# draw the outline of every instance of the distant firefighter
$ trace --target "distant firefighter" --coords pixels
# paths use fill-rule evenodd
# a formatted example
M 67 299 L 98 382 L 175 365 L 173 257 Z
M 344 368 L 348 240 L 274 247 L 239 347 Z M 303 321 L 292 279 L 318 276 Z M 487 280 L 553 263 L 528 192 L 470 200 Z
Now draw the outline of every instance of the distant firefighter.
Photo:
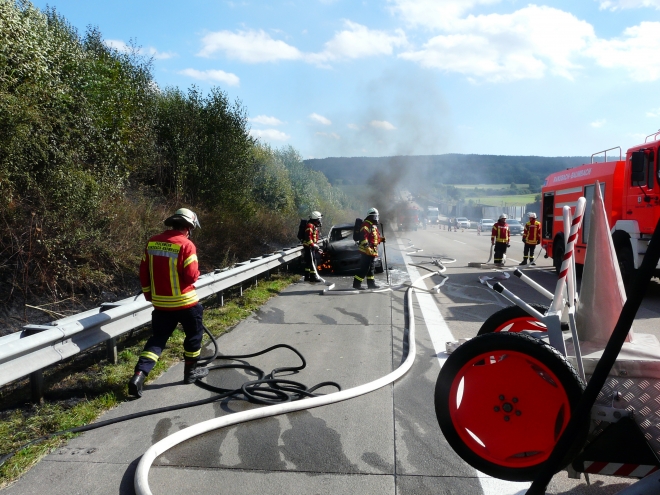
M 494 261 L 495 265 L 502 265 L 507 248 L 510 247 L 510 236 L 509 227 L 506 221 L 507 215 L 502 213 L 499 217 L 498 222 L 493 225 L 491 236 L 491 244 L 494 245 Z
M 523 260 L 519 265 L 526 265 L 529 261 L 531 265 L 535 265 L 534 256 L 535 247 L 540 243 L 541 229 L 541 225 L 536 217 L 536 213 L 532 212 L 528 213 L 529 220 L 525 225 L 522 239 L 524 243 L 524 255 Z
M 317 282 L 321 281 L 316 272 L 316 266 L 318 266 L 319 256 L 323 253 L 318 243 L 320 235 L 320 228 L 322 224 L 322 214 L 318 211 L 312 211 L 306 227 L 303 241 L 304 251 L 305 272 L 304 281 Z
M 385 242 L 385 238 L 381 236 L 377 226 L 379 219 L 379 213 L 376 208 L 372 208 L 368 211 L 368 215 L 364 221 L 360 229 L 360 233 L 359 250 L 361 254 L 359 272 L 354 276 L 353 289 L 362 289 L 361 284 L 366 276 L 368 289 L 376 289 L 380 287 L 375 284 L 374 268 L 375 260 L 378 255 L 378 246 L 381 242 Z

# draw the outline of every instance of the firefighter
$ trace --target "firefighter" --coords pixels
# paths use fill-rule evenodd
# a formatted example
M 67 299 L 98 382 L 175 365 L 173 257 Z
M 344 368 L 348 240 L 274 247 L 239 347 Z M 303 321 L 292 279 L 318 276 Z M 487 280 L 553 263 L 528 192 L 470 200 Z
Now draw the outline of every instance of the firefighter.
M 378 229 L 379 213 L 376 208 L 371 208 L 361 226 L 360 231 L 360 239 L 358 247 L 361 254 L 360 261 L 359 272 L 354 276 L 353 289 L 362 289 L 361 284 L 366 276 L 368 289 L 376 289 L 380 287 L 375 283 L 374 270 L 375 259 L 378 255 L 378 246 L 381 242 L 385 242 L 385 238 L 381 236 Z
M 128 385 L 129 396 L 141 397 L 145 379 L 157 362 L 168 340 L 180 322 L 185 333 L 184 348 L 184 383 L 190 384 L 208 374 L 208 369 L 196 366 L 200 355 L 203 332 L 203 308 L 199 301 L 193 284 L 197 281 L 199 274 L 196 247 L 189 238 L 193 229 L 201 227 L 196 214 L 189 209 L 181 208 L 164 221 L 165 225 L 172 228 L 150 238 L 146 246 L 140 267 L 140 279 L 145 300 L 152 302 L 154 309 L 152 313 L 152 336 L 148 339 L 135 367 L 135 372 Z
M 498 222 L 493 225 L 491 236 L 491 244 L 494 245 L 494 265 L 502 266 L 507 248 L 510 247 L 510 236 L 509 227 L 506 221 L 507 215 L 502 213 L 499 217 Z
M 321 281 L 314 267 L 318 266 L 319 258 L 323 253 L 318 244 L 320 233 L 320 228 L 322 224 L 322 214 L 318 211 L 312 211 L 306 227 L 303 243 L 304 249 L 305 274 L 304 281 L 317 282 Z
M 519 265 L 526 265 L 529 261 L 531 265 L 537 265 L 534 261 L 534 253 L 536 246 L 540 243 L 541 229 L 541 225 L 537 218 L 536 213 L 532 212 L 528 213 L 529 220 L 525 225 L 522 239 L 524 243 L 524 255 L 523 260 Z

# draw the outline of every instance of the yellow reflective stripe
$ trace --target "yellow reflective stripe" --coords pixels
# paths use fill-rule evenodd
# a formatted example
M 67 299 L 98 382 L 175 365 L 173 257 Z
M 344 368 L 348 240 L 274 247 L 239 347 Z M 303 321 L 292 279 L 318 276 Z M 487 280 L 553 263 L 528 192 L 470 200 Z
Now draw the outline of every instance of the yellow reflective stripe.
M 145 292 L 151 292 L 151 287 L 149 286 L 145 287 L 142 287 L 142 291 Z
M 153 256 L 149 254 L 149 270 L 151 287 L 151 291 L 152 297 L 156 295 L 154 282 L 153 269 Z
M 354 278 L 359 281 L 362 282 L 364 279 L 360 277 L 357 275 L 355 275 Z
M 162 295 L 155 296 L 154 299 L 158 301 L 161 300 L 165 302 L 181 300 L 182 301 L 190 299 L 196 299 L 197 297 L 196 291 L 192 291 L 184 294 L 174 296 Z
M 184 261 L 183 266 L 184 268 L 188 266 L 190 263 L 199 261 L 196 254 L 193 254 Z
M 192 357 L 190 358 L 198 357 L 201 353 L 201 349 L 193 352 L 185 351 L 184 353 L 184 357 Z
M 198 301 L 198 296 L 194 291 L 191 293 L 187 293 L 181 296 L 158 296 L 152 298 L 152 303 L 154 306 L 167 307 L 173 308 L 190 304 Z
M 165 256 L 170 256 L 164 253 L 169 253 L 178 255 L 181 249 L 181 245 L 167 242 L 156 241 L 152 241 L 148 243 L 147 248 L 148 251 L 155 251 L 160 252 L 160 255 Z
M 180 295 L 180 290 L 178 281 L 177 260 L 176 258 L 170 258 L 170 264 L 169 262 L 170 272 L 170 277 L 171 289 L 172 295 Z
M 156 362 L 158 361 L 159 357 L 157 354 L 150 352 L 146 351 L 142 351 L 144 352 L 141 352 L 140 357 L 143 357 L 152 360 Z

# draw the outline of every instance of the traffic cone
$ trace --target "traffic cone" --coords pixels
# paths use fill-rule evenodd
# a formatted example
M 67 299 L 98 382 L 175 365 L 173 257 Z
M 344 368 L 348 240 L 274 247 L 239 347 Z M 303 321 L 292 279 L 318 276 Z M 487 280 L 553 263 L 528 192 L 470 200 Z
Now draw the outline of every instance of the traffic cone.
M 604 345 L 609 339 L 626 300 L 625 289 L 623 284 L 598 180 L 594 187 L 595 192 L 591 207 L 587 248 L 579 296 L 579 302 L 576 314 L 576 322 L 579 339 Z M 632 342 L 633 332 L 632 327 L 625 341 Z

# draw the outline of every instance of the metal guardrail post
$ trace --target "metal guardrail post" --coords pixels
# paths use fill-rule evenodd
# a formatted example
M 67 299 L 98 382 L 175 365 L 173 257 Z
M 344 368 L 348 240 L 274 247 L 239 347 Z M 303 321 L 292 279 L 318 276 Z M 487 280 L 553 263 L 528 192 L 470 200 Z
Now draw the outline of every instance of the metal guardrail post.
M 43 374 L 43 370 L 38 370 L 29 374 L 30 375 L 31 399 L 33 403 L 39 404 L 43 402 L 44 381 Z
M 108 361 L 112 364 L 118 364 L 117 343 L 116 338 L 112 338 L 107 340 L 106 341 L 106 356 Z

